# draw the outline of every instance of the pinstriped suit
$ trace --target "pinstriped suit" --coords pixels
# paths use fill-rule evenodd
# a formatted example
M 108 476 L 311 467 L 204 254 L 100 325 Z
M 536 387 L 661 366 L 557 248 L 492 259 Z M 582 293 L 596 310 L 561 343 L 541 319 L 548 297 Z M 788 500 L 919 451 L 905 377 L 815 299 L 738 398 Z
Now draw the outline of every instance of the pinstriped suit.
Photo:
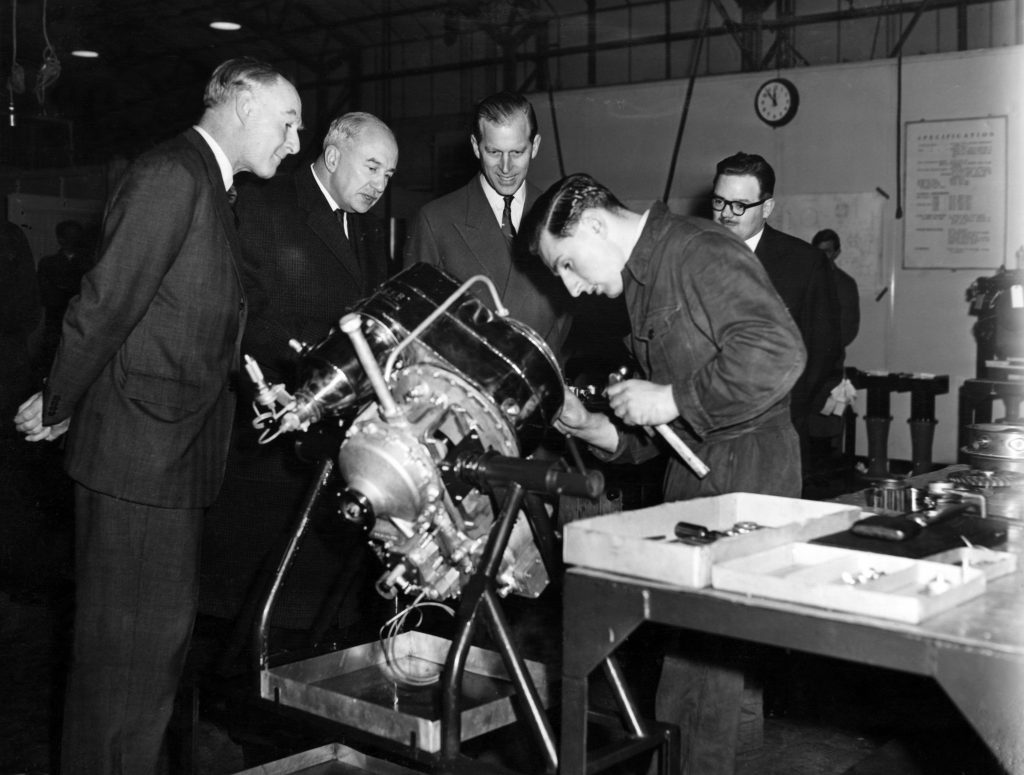
M 44 394 L 44 422 L 49 425 L 71 416 L 65 466 L 76 483 L 76 603 L 74 644 L 66 699 L 61 772 L 65 775 L 160 771 L 159 758 L 195 616 L 203 509 L 213 501 L 222 481 L 235 402 L 229 383 L 236 366 L 246 310 L 238 265 L 240 249 L 220 170 L 207 142 L 191 130 L 140 157 L 127 171 L 109 200 L 99 259 L 66 313 L 61 341 Z
M 73 479 L 93 490 L 125 500 L 161 507 L 206 507 L 212 502 L 221 483 L 235 401 L 228 389 L 230 373 L 238 368 L 238 349 L 246 312 L 238 265 L 240 247 L 217 164 L 205 140 L 191 130 L 139 159 L 124 176 L 108 203 L 101 256 L 66 315 L 61 342 L 44 394 L 44 423 L 53 424 L 73 415 L 67 443 L 67 470 Z

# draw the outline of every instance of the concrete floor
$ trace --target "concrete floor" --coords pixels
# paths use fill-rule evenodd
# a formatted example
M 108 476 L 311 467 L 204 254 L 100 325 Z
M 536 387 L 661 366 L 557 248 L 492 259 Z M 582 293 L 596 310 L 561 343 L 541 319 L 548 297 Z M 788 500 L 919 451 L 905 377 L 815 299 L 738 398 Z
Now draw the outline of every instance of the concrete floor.
M 926 679 L 779 651 L 769 659 L 770 675 L 766 684 L 763 744 L 744 753 L 736 772 L 743 775 L 1005 775 L 939 689 Z M 60 471 L 59 450 L 51 446 L 29 445 L 8 435 L 0 439 L 0 688 L 0 775 L 55 773 L 61 688 L 68 644 L 72 582 L 71 557 L 72 520 L 69 484 Z M 193 775 L 228 775 L 287 750 L 239 745 L 238 737 L 208 700 L 200 703 L 200 722 L 193 738 L 180 738 L 195 745 Z M 226 623 L 202 620 L 197 628 L 196 649 L 213 648 Z

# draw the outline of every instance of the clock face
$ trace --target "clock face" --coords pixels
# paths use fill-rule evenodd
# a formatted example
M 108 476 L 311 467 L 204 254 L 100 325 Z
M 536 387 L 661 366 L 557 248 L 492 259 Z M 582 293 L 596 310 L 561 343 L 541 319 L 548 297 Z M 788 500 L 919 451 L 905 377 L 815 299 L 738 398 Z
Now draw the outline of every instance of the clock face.
M 766 82 L 759 88 L 755 97 L 755 108 L 758 116 L 766 123 L 774 127 L 783 125 L 794 117 L 798 104 L 798 94 L 795 86 L 785 79 L 777 78 Z

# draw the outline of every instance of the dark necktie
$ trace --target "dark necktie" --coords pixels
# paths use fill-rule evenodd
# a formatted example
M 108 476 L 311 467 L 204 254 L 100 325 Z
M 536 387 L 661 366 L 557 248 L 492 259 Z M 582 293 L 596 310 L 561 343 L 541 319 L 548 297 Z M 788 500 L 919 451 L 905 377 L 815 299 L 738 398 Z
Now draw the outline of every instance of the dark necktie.
M 334 211 L 340 227 L 341 227 L 343 235 L 347 238 L 348 236 L 346 228 L 346 212 L 339 208 Z
M 513 225 L 512 220 L 511 203 L 512 205 L 513 195 L 503 195 L 504 205 L 501 222 L 501 230 L 507 240 L 512 241 L 516 235 L 516 231 Z
M 236 208 L 237 194 L 237 188 L 233 185 L 226 190 L 226 196 L 230 207 L 231 207 L 236 228 L 239 226 L 239 220 Z

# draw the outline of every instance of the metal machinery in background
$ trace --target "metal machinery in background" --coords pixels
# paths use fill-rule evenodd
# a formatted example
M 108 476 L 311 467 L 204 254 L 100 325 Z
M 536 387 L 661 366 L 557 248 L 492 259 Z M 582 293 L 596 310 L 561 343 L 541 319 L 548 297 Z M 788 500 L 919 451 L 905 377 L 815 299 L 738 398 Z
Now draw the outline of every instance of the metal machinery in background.
M 1024 518 L 1024 427 L 1020 415 L 1020 407 L 1024 397 L 1024 271 L 1001 268 L 992 276 L 977 278 L 966 291 L 970 314 L 977 318 L 973 328 L 976 345 L 976 378 L 965 381 L 959 392 L 959 439 L 960 460 L 976 469 L 963 475 L 969 485 L 983 489 L 989 493 L 989 511 L 998 515 L 1018 519 Z M 998 417 L 994 411 L 995 402 L 1001 402 L 1003 414 Z
M 604 488 L 600 472 L 569 470 L 562 460 L 524 459 L 532 442 L 560 410 L 565 388 L 559 367 L 546 344 L 529 328 L 508 317 L 490 281 L 481 275 L 460 285 L 434 267 L 418 263 L 387 281 L 371 296 L 359 303 L 323 341 L 311 346 L 293 341 L 302 369 L 302 385 L 292 393 L 264 381 L 257 364 L 247 357 L 247 370 L 258 388 L 257 419 L 264 440 L 325 425 L 343 431 L 336 453 L 324 456 L 264 603 L 256 637 L 262 697 L 279 703 L 295 682 L 272 671 L 268 645 L 269 623 L 274 601 L 302 541 L 317 501 L 336 469 L 342 483 L 340 517 L 362 525 L 384 569 L 375 586 L 384 597 L 407 596 L 419 604 L 459 598 L 454 634 L 440 674 L 440 761 L 458 762 L 464 736 L 461 689 L 478 616 L 488 617 L 491 635 L 512 684 L 519 717 L 532 729 L 548 772 L 557 769 L 557 747 L 527 662 L 519 655 L 498 599 L 508 594 L 537 597 L 558 563 L 555 533 L 541 493 L 598 497 Z M 341 721 L 418 759 L 416 736 L 391 723 L 390 702 L 347 716 L 354 700 L 337 701 Z M 614 662 L 605 667 L 632 735 L 646 734 Z M 324 700 L 301 697 L 292 708 L 322 707 Z M 343 652 L 331 665 L 353 661 Z M 494 311 L 483 302 L 492 298 Z

